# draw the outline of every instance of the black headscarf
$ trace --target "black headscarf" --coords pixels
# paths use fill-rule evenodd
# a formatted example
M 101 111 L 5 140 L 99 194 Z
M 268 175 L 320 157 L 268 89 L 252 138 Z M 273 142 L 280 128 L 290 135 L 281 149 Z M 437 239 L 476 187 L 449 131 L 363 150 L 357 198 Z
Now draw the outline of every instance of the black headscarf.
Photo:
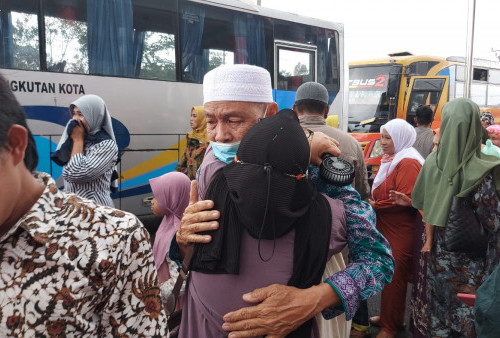
M 308 141 L 295 113 L 288 109 L 263 120 L 250 129 L 241 141 L 235 162 L 228 165 L 216 173 L 206 192 L 205 199 L 213 200 L 215 204 L 214 209 L 221 211 L 218 229 L 207 233 L 213 237 L 209 244 L 196 244 L 190 269 L 206 273 L 222 273 L 239 274 L 241 236 L 243 228 L 253 237 L 258 239 L 275 240 L 295 229 L 293 269 L 288 285 L 304 289 L 320 283 L 327 260 L 331 229 L 331 208 L 325 197 L 318 193 L 313 185 L 305 176 L 309 163 L 310 151 Z M 310 319 L 288 337 L 305 337 L 310 336 L 313 323 Z M 266 262 L 272 257 L 261 257 Z

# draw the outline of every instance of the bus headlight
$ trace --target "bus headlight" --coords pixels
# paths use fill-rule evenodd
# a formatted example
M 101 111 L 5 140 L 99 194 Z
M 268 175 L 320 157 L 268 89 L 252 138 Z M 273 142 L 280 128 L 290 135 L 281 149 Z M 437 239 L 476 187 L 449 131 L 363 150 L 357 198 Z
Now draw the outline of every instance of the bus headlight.
M 383 152 L 380 139 L 379 139 L 375 141 L 374 146 L 373 146 L 369 156 L 369 158 L 373 158 L 378 157 L 383 155 Z

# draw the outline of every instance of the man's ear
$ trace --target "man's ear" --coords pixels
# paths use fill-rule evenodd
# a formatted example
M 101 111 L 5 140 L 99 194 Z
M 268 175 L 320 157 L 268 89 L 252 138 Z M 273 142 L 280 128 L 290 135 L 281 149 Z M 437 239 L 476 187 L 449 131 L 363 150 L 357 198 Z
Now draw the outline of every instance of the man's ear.
M 330 107 L 330 106 L 327 105 L 324 110 L 323 115 L 323 116 L 325 120 L 328 116 L 329 111 Z
M 298 116 L 299 112 L 297 108 L 296 104 L 293 104 L 292 109 Z
M 279 109 L 279 108 L 276 102 L 273 102 L 268 105 L 266 117 L 272 116 L 278 113 Z
M 8 150 L 11 154 L 13 158 L 14 165 L 18 165 L 19 163 L 23 162 L 28 141 L 28 132 L 26 128 L 20 125 L 14 124 L 9 129 L 7 133 L 8 143 Z
M 412 118 L 414 119 L 414 123 L 417 124 L 418 122 L 417 123 L 417 118 L 416 117 Z

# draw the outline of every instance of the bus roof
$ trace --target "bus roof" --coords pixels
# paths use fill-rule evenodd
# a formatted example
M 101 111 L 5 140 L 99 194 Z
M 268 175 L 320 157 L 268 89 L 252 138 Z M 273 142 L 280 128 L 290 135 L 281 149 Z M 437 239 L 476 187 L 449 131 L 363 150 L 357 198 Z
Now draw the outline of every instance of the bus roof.
M 420 61 L 436 61 L 440 62 L 442 61 L 446 61 L 446 58 L 424 55 L 407 55 L 403 56 L 391 56 L 386 58 L 382 58 L 367 60 L 349 62 L 349 66 L 365 65 L 370 64 L 384 64 L 397 63 L 405 65 Z
M 268 8 L 254 5 L 245 1 L 237 0 L 191 0 L 189 1 L 205 4 L 246 12 L 254 14 L 298 23 L 331 29 L 335 30 L 340 33 L 344 33 L 344 25 L 340 23 L 336 23 L 315 18 L 303 16 L 296 14 Z
M 443 62 L 458 63 L 465 64 L 465 57 L 457 56 L 451 56 L 446 58 L 426 55 L 412 55 L 414 54 L 399 56 L 395 56 L 398 54 L 404 54 L 402 53 L 393 53 L 395 54 L 390 54 L 390 56 L 386 58 L 382 58 L 367 60 L 349 62 L 349 66 L 357 66 L 375 64 L 385 64 L 398 63 L 403 65 L 407 65 L 414 62 L 423 61 L 432 61 Z M 473 61 L 473 66 L 486 68 L 489 69 L 500 69 L 500 62 L 475 58 Z

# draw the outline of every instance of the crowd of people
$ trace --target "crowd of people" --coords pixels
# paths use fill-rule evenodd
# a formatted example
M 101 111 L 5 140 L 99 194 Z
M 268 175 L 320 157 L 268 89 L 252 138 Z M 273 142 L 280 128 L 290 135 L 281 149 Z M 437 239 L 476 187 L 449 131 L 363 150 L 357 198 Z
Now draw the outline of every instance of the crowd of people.
M 414 337 L 491 337 L 498 335 L 494 322 L 499 313 L 490 301 L 496 296 L 500 250 L 500 158 L 488 154 L 482 141 L 498 146 L 500 128 L 471 101 L 459 98 L 444 105 L 440 130 L 431 130 L 434 110 L 428 106 L 417 107 L 415 127 L 403 119 L 393 119 L 381 127 L 382 161 L 370 188 L 362 148 L 352 136 L 327 124 L 330 95 L 322 84 L 310 82 L 298 87 L 293 108 L 280 110 L 273 100 L 270 73 L 261 67 L 246 65 L 221 66 L 207 73 L 203 82 L 204 105 L 192 107 L 186 150 L 175 171 L 150 180 L 153 196 L 151 212 L 163 218 L 151 244 L 149 235 L 135 215 L 115 209 L 110 194 L 115 177 L 113 173 L 119 157 L 110 114 L 102 98 L 87 94 L 69 105 L 71 118 L 51 159 L 63 166 L 64 191 L 60 191 L 50 175 L 36 171 L 38 155 L 23 112 L 4 79 L 0 77 L 0 181 L 8 194 L 0 194 L 0 336 L 139 336 L 164 337 L 175 334 L 181 337 L 351 337 L 365 336 L 370 323 L 381 327 L 378 338 L 395 337 L 405 325 L 407 284 L 413 282 L 410 327 Z M 464 199 L 488 238 L 482 255 L 450 249 L 446 230 L 461 220 L 454 204 L 457 198 Z M 318 168 L 326 152 L 352 163 L 356 170 L 352 185 L 338 186 L 323 178 Z M 380 316 L 368 318 L 366 299 L 381 293 Z M 475 307 L 460 301 L 459 293 L 478 295 Z M 180 318 L 180 325 L 173 324 L 172 318 Z

